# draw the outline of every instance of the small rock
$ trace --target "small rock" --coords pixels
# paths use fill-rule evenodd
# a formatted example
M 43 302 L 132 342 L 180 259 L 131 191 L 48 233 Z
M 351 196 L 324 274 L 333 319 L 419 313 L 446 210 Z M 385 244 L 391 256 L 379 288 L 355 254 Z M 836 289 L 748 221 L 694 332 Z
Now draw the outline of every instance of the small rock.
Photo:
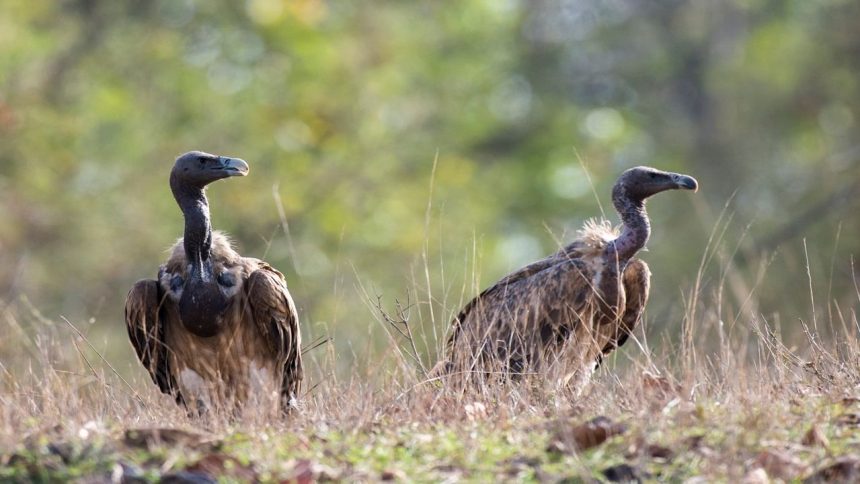
M 143 477 L 142 470 L 137 466 L 123 462 L 119 462 L 114 465 L 111 475 L 111 482 L 119 484 L 144 484 L 148 481 Z
M 786 452 L 771 450 L 765 450 L 760 452 L 756 460 L 756 464 L 765 470 L 769 476 L 771 476 L 786 480 L 797 479 L 805 470 L 805 466 L 799 459 Z
M 745 475 L 741 482 L 743 484 L 768 484 L 770 481 L 768 475 L 766 471 L 760 467 L 759 467 L 752 470 Z
M 50 453 L 59 456 L 62 460 L 64 464 L 68 465 L 73 459 L 75 455 L 75 450 L 74 446 L 70 443 L 66 442 L 53 442 L 47 445 L 47 449 Z

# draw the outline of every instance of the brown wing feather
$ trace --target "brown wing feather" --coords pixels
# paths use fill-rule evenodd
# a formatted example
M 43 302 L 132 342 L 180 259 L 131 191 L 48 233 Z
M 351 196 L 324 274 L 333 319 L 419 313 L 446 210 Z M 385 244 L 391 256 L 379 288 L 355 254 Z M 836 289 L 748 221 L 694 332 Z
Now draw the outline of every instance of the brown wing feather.
M 283 362 L 283 376 L 281 394 L 285 403 L 297 397 L 302 378 L 301 341 L 297 312 L 282 274 L 267 264 L 261 262 L 260 267 L 249 276 L 247 283 L 247 295 L 254 323 L 269 346 L 269 350 Z
M 484 290 L 477 296 L 468 302 L 461 310 L 455 318 L 452 324 L 454 332 L 449 339 L 453 339 L 460 323 L 465 320 L 467 316 L 478 302 L 485 299 L 492 293 L 497 292 L 511 284 L 531 276 L 550 267 L 556 259 L 554 255 L 530 264 L 507 275 L 497 282 Z
M 533 276 L 563 261 L 576 259 L 581 256 L 580 251 L 583 242 L 575 241 L 554 254 L 545 258 L 529 264 L 507 275 L 483 291 L 464 306 L 452 322 L 452 332 L 448 340 L 449 347 L 457 336 L 460 325 L 468 316 L 479 302 L 485 301 L 494 293 L 505 293 L 508 286 Z
M 650 282 L 650 269 L 644 261 L 637 259 L 631 259 L 624 271 L 622 281 L 626 297 L 626 304 L 624 312 L 616 330 L 615 335 L 602 350 L 602 356 L 607 355 L 625 343 L 641 319 L 649 296 Z
M 179 392 L 169 366 L 168 350 L 165 344 L 165 329 L 163 321 L 160 315 L 160 305 L 163 295 L 158 283 L 154 280 L 141 280 L 134 285 L 128 294 L 125 306 L 125 318 L 130 341 L 136 352 L 139 359 L 161 391 L 175 396 L 178 402 L 182 402 L 182 397 Z
M 473 352 L 465 358 L 477 356 L 474 345 L 484 346 L 482 352 L 490 352 L 490 356 L 506 359 L 508 368 L 515 373 L 529 365 L 540 364 L 535 359 L 540 348 L 557 347 L 573 332 L 593 290 L 589 284 L 591 273 L 582 259 L 573 257 L 567 249 L 555 255 L 532 264 L 504 278 L 468 303 L 455 320 L 447 349 L 449 361 L 440 363 L 432 372 L 436 375 L 453 370 L 453 360 L 461 360 L 464 356 L 454 353 L 461 350 Z M 466 327 L 474 341 L 457 342 Z

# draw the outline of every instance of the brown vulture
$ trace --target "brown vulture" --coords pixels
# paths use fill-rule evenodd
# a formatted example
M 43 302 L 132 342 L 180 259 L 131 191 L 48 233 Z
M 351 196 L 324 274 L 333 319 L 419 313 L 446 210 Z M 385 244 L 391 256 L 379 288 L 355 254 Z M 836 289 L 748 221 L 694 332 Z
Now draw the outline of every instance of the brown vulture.
M 301 342 L 297 312 L 282 274 L 261 260 L 240 256 L 231 246 L 230 240 L 220 232 L 212 232 L 205 189 L 208 184 L 227 177 L 247 175 L 249 168 L 244 160 L 191 151 L 177 158 L 170 175 L 171 190 L 184 216 L 184 237 L 176 242 L 167 261 L 159 269 L 158 278 L 138 281 L 127 295 L 125 317 L 130 340 L 140 360 L 162 392 L 173 395 L 178 402 L 201 412 L 211 407 L 235 409 L 268 405 L 286 411 L 294 404 L 302 377 Z
M 516 377 L 538 371 L 556 370 L 551 374 L 565 385 L 581 390 L 602 358 L 625 342 L 641 318 L 648 298 L 650 274 L 648 265 L 633 256 L 645 246 L 650 234 L 650 224 L 645 208 L 645 200 L 656 193 L 674 189 L 698 190 L 697 180 L 689 176 L 661 171 L 650 167 L 636 167 L 626 171 L 619 177 L 612 191 L 613 205 L 623 221 L 620 230 L 612 228 L 608 222 L 587 221 L 576 240 L 549 257 L 528 265 L 506 276 L 469 302 L 454 319 L 443 359 L 434 369 L 433 376 L 460 375 L 467 382 L 487 381 L 488 376 Z

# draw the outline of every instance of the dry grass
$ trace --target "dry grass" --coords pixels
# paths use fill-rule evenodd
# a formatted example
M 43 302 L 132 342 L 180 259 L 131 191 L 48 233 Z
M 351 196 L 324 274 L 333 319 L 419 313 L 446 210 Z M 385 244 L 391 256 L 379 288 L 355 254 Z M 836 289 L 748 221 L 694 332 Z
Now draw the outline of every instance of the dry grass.
M 386 351 L 356 357 L 351 372 L 334 371 L 338 357 L 332 345 L 323 345 L 305 355 L 310 368 L 301 409 L 287 419 L 260 413 L 238 421 L 219 414 L 193 419 L 142 377 L 125 381 L 69 322 L 46 320 L 23 300 L 2 308 L 0 370 L 0 479 L 58 481 L 73 479 L 97 482 L 135 478 L 151 481 L 186 471 L 230 481 L 295 479 L 300 482 L 329 478 L 351 480 L 485 481 L 490 479 L 551 481 L 626 478 L 669 480 L 794 480 L 810 476 L 827 467 L 860 476 L 860 345 L 856 312 L 860 290 L 851 309 L 830 304 L 826 315 L 810 311 L 810 324 L 800 321 L 792 333 L 755 313 L 755 288 L 767 281 L 762 275 L 748 286 L 729 262 L 733 253 L 722 254 L 721 230 L 715 230 L 694 284 L 686 294 L 681 337 L 652 345 L 645 336 L 653 331 L 645 328 L 598 371 L 592 384 L 578 397 L 553 385 L 501 384 L 464 391 L 427 377 L 429 363 L 419 348 L 442 340 L 441 334 L 415 334 L 414 327 L 444 328 L 454 307 L 416 315 L 430 322 L 419 326 L 408 302 L 386 314 L 377 298 L 368 296 L 369 311 L 389 337 Z M 599 415 L 610 419 L 582 425 Z M 153 431 L 170 428 L 184 432 Z

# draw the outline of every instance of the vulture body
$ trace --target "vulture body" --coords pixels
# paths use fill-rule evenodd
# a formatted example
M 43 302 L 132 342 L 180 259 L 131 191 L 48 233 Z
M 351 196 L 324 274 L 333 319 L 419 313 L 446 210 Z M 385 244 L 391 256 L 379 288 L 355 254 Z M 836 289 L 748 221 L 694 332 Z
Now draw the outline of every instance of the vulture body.
M 222 178 L 247 175 L 248 165 L 242 160 L 217 156 L 199 152 L 190 152 L 178 158 L 171 173 L 170 186 L 185 218 L 185 235 L 173 246 L 169 260 L 159 268 L 157 279 L 138 281 L 129 292 L 126 302 L 125 317 L 130 340 L 141 362 L 161 391 L 174 396 L 177 402 L 202 412 L 211 408 L 240 408 L 269 406 L 288 411 L 295 401 L 302 377 L 301 344 L 297 312 L 282 274 L 263 261 L 239 256 L 225 235 L 211 230 L 207 200 L 204 191 L 207 184 Z
M 446 357 L 434 369 L 433 376 L 459 375 L 467 382 L 498 380 L 498 376 L 516 378 L 526 374 L 549 371 L 565 385 L 581 390 L 602 358 L 624 343 L 641 319 L 649 294 L 650 271 L 646 263 L 633 257 L 646 243 L 650 234 L 650 223 L 645 210 L 645 198 L 660 192 L 673 189 L 697 190 L 698 184 L 693 177 L 637 166 L 623 173 L 613 187 L 613 203 L 622 220 L 621 230 L 613 229 L 608 222 L 588 221 L 576 240 L 549 257 L 528 265 L 506 276 L 469 302 L 454 319 L 446 348 Z

